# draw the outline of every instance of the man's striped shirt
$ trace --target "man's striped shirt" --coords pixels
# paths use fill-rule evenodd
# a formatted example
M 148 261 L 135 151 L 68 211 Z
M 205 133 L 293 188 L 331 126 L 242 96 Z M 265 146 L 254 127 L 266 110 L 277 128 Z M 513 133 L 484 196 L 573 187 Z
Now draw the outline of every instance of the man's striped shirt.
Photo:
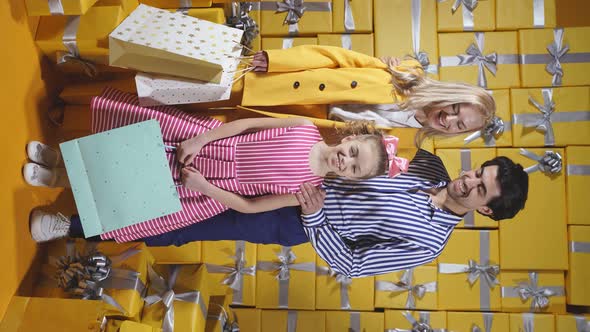
M 327 178 L 324 182 L 326 193 L 324 208 L 316 213 L 302 216 L 304 228 L 311 242 L 322 259 L 326 261 L 333 270 L 351 277 L 371 276 L 409 268 L 428 263 L 440 255 L 453 229 L 462 217 L 434 206 L 429 195 L 422 190 L 446 187 L 450 180 L 442 161 L 437 156 L 420 149 L 410 164 L 409 171 L 394 178 L 382 176 L 366 180 L 352 180 L 341 178 Z

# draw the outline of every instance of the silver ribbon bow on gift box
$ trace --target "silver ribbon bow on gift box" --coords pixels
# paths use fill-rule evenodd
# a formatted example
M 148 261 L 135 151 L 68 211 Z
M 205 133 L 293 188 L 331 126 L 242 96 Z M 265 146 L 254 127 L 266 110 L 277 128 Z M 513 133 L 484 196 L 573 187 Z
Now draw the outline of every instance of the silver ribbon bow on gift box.
M 277 12 L 281 13 L 282 12 L 288 12 L 283 22 L 284 25 L 297 23 L 303 15 L 305 11 L 305 7 L 303 5 L 303 0 L 283 0 L 283 2 L 277 2 Z
M 421 64 L 425 71 L 429 73 L 434 74 L 438 73 L 437 65 L 431 65 L 429 59 L 428 54 L 420 49 L 421 43 L 421 0 L 412 0 L 411 4 L 412 42 L 412 56 Z
M 376 291 L 403 292 L 407 292 L 408 295 L 405 306 L 408 309 L 414 309 L 416 306 L 416 298 L 422 299 L 427 292 L 435 292 L 437 287 L 436 282 L 430 282 L 423 284 L 413 284 L 413 275 L 414 269 L 406 269 L 399 281 L 395 283 L 386 281 L 375 281 Z
M 547 46 L 547 50 L 552 58 L 552 59 L 546 66 L 546 71 L 553 75 L 552 82 L 553 86 L 562 86 L 562 78 L 564 74 L 562 66 L 560 61 L 563 56 L 569 51 L 569 45 L 563 46 L 563 42 L 564 30 L 560 28 L 558 29 L 554 29 L 554 41 Z
M 200 291 L 196 290 L 178 294 L 177 295 L 173 289 L 181 267 L 180 265 L 170 265 L 170 271 L 169 280 L 167 281 L 153 270 L 152 266 L 148 264 L 148 271 L 150 279 L 150 289 L 156 292 L 155 294 L 147 296 L 144 300 L 147 306 L 151 306 L 160 302 L 165 306 L 165 313 L 162 324 L 162 332 L 174 332 L 174 301 L 180 301 L 194 303 L 198 304 L 204 318 L 207 318 L 207 308 Z
M 548 307 L 550 302 L 549 297 L 554 296 L 564 296 L 564 289 L 560 286 L 556 286 L 538 287 L 538 276 L 536 272 L 529 272 L 529 282 L 519 282 L 517 286 L 513 287 L 502 287 L 502 297 L 519 297 L 524 302 L 531 300 L 530 309 L 532 311 L 540 311 Z
M 234 256 L 231 256 L 235 263 L 233 266 L 229 266 L 210 264 L 206 264 L 209 273 L 223 273 L 228 275 L 223 279 L 222 283 L 229 286 L 233 291 L 232 303 L 237 304 L 241 304 L 243 300 L 243 282 L 244 284 L 243 276 L 246 275 L 255 276 L 256 270 L 256 266 L 246 266 L 247 263 L 245 257 L 245 241 L 236 241 L 236 251 Z
M 68 16 L 62 39 L 62 43 L 68 50 L 68 52 L 61 51 L 57 52 L 57 64 L 59 65 L 67 63 L 75 63 L 81 66 L 85 73 L 90 77 L 94 77 L 97 75 L 98 71 L 95 65 L 91 61 L 81 58 L 78 46 L 77 45 L 77 34 L 80 21 L 80 16 Z
M 559 173 L 562 169 L 563 163 L 562 158 L 560 154 L 553 151 L 545 151 L 544 156 L 539 156 L 525 149 L 521 148 L 520 150 L 520 154 L 528 158 L 537 162 L 538 163 L 523 170 L 529 174 L 536 171 L 540 171 L 549 176 Z
M 209 314 L 208 318 L 217 319 L 220 323 L 220 332 L 241 332 L 237 321 L 237 317 L 233 313 L 233 319 L 231 319 L 228 313 L 222 305 L 216 304 L 220 310 L 218 315 L 213 315 Z
M 475 37 L 476 43 L 470 44 L 466 51 L 466 54 L 462 55 L 456 55 L 459 57 L 460 61 L 459 65 L 472 65 L 474 64 L 478 66 L 478 85 L 481 87 L 487 88 L 487 81 L 484 68 L 491 72 L 495 77 L 497 70 L 497 61 L 498 57 L 496 52 L 493 52 L 487 55 L 483 55 L 484 43 L 484 37 L 483 33 L 475 33 Z
M 404 329 L 398 328 L 390 329 L 386 329 L 385 332 L 447 332 L 447 329 L 436 329 L 431 327 L 430 322 L 430 312 L 420 312 L 420 319 L 418 320 L 415 319 L 410 312 L 404 312 L 402 313 L 405 318 L 412 326 L 411 330 Z
M 493 146 L 495 139 L 504 133 L 505 128 L 505 124 L 503 120 L 498 116 L 494 116 L 484 128 L 471 134 L 464 139 L 464 145 L 472 142 L 478 138 L 483 137 L 486 146 Z
M 248 48 L 252 48 L 252 43 L 254 39 L 258 36 L 259 32 L 259 28 L 257 23 L 250 17 L 250 13 L 253 9 L 254 4 L 251 2 L 232 2 L 231 6 L 232 12 L 231 16 L 228 17 L 226 23 L 227 25 L 244 31 L 241 43 Z
M 456 0 L 452 6 L 451 11 L 453 15 L 463 5 L 463 12 L 462 10 L 463 20 L 463 31 L 470 31 L 474 30 L 474 15 L 473 13 L 476 8 L 478 4 L 478 0 Z M 440 3 L 448 0 L 438 0 L 439 4 Z

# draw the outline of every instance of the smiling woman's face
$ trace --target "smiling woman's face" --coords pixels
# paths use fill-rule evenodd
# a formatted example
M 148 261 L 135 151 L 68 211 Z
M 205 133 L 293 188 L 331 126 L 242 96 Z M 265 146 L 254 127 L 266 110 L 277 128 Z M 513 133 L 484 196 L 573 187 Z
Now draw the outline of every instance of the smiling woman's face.
M 473 105 L 464 103 L 449 105 L 441 109 L 437 109 L 432 111 L 427 114 L 428 124 L 430 127 L 445 133 L 454 134 L 476 131 L 482 129 L 485 123 L 483 116 Z

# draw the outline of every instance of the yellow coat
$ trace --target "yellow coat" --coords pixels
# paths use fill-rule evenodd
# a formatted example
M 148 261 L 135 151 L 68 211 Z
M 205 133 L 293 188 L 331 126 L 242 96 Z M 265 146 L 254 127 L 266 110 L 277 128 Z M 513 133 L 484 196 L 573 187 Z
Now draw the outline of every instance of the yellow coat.
M 377 58 L 338 47 L 311 45 L 305 45 L 282 50 L 268 50 L 269 65 L 267 73 L 258 73 L 252 72 L 246 75 L 243 94 L 242 105 L 249 106 L 293 105 L 350 103 L 367 104 L 382 104 L 402 101 L 404 96 L 395 95 L 391 81 L 391 75 L 387 70 L 387 65 Z M 420 67 L 419 63 L 414 60 L 404 60 L 399 68 Z

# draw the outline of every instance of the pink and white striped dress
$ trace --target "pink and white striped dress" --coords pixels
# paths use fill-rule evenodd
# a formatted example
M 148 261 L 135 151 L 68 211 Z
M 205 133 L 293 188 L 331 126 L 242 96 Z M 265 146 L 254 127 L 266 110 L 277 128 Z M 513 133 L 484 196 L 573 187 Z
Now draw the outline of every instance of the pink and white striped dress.
M 243 195 L 284 194 L 298 192 L 300 183 L 309 182 L 318 186 L 324 179 L 313 174 L 309 166 L 309 154 L 311 147 L 322 139 L 315 126 L 299 126 L 286 128 L 275 128 L 214 141 L 204 147 L 194 161 L 195 166 L 209 182 L 223 189 Z M 185 112 L 169 106 L 161 106 L 149 108 L 140 107 L 136 96 L 107 88 L 101 96 L 93 98 L 91 105 L 92 115 L 92 131 L 95 133 L 151 119 L 158 119 L 161 128 L 164 142 L 167 145 L 177 146 L 185 140 L 222 125 L 218 120 Z M 113 239 L 119 242 L 126 242 L 175 230 L 209 218 L 229 208 L 206 196 L 179 186 L 178 191 L 182 207 L 182 211 L 102 234 L 101 239 Z M 181 166 L 176 159 L 176 151 L 168 148 L 167 155 L 173 178 L 179 183 Z

